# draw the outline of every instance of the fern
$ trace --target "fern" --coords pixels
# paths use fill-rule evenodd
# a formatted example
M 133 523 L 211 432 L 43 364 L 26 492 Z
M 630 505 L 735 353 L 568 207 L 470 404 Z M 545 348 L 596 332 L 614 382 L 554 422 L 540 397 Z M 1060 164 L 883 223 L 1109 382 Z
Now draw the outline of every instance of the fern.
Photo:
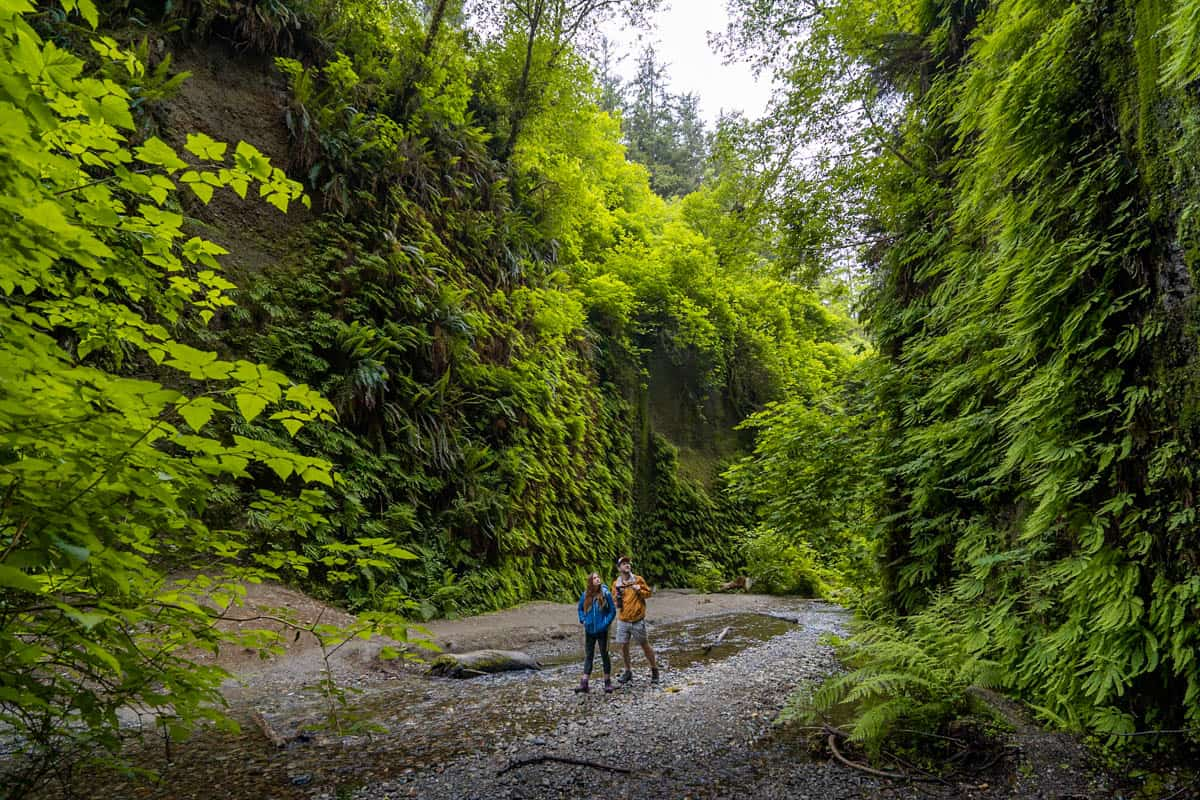
M 973 687 L 993 687 L 1001 677 L 997 663 L 980 655 L 988 650 L 991 643 L 962 621 L 955 599 L 943 596 L 919 614 L 900 620 L 867 603 L 851 637 L 839 643 L 838 653 L 851 669 L 826 681 L 812 695 L 811 706 L 818 718 L 851 714 L 851 738 L 864 744 L 875 755 L 899 728 L 920 730 L 932 733 L 943 731 L 951 720 L 970 714 L 972 706 L 969 690 Z

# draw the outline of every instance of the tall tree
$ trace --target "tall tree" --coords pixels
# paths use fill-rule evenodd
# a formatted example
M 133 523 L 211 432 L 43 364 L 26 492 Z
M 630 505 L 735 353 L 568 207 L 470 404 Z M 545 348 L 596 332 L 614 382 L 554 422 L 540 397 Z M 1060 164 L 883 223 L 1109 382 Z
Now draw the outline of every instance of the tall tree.
M 601 24 L 615 17 L 623 17 L 630 25 L 643 25 L 651 13 L 661 4 L 661 0 L 505 0 L 501 2 L 479 0 L 474 7 L 475 16 L 483 21 L 485 29 L 515 48 L 518 64 L 507 90 L 509 106 L 507 135 L 500 155 L 505 161 L 511 157 L 526 121 L 531 114 L 540 111 L 550 76 L 561 64 L 565 56 L 577 49 L 586 50 L 595 46 Z
M 692 94 L 674 95 L 668 89 L 668 66 L 659 61 L 653 46 L 647 46 L 639 56 L 637 73 L 628 86 L 624 107 L 623 123 L 631 159 L 645 165 L 650 171 L 652 188 L 663 197 L 682 196 L 699 187 L 708 153 L 707 134 L 699 114 L 699 97 Z
M 623 57 L 614 54 L 612 41 L 606 37 L 602 37 L 595 58 L 595 72 L 600 94 L 598 100 L 599 106 L 604 110 L 611 113 L 621 108 L 624 88 L 623 82 L 616 71 L 617 66 Z

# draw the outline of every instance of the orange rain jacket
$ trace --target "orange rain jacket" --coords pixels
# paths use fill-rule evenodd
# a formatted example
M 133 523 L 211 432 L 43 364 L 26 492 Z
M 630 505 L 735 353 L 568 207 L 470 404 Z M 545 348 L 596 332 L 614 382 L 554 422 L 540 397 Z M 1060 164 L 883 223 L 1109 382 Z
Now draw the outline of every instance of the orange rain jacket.
M 646 611 L 645 600 L 652 595 L 652 591 L 640 575 L 633 575 L 633 580 L 622 588 L 618 588 L 620 578 L 613 582 L 612 589 L 613 596 L 617 599 L 618 612 L 617 616 L 618 620 L 626 622 L 637 622 L 644 618 Z M 621 597 L 617 598 L 617 591 L 622 591 Z

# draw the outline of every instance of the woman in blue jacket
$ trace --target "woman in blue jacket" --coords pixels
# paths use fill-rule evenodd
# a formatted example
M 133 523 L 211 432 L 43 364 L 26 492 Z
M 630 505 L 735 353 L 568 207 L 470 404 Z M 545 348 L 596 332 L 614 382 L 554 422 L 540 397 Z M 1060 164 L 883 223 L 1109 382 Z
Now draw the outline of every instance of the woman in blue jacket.
M 578 614 L 580 623 L 585 627 L 585 660 L 580 684 L 574 691 L 578 693 L 585 693 L 589 691 L 589 677 L 593 667 L 595 645 L 599 645 L 605 681 L 604 691 L 610 694 L 613 690 L 611 679 L 611 662 L 608 650 L 608 629 L 616 614 L 615 605 L 610 591 L 597 572 L 589 575 L 587 586 L 578 603 Z

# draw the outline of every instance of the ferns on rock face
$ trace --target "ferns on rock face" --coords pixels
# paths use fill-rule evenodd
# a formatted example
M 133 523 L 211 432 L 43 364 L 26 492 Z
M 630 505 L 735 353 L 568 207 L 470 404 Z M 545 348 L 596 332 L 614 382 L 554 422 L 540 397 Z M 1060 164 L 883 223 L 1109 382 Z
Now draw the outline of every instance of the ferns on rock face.
M 898 161 L 881 190 L 898 245 L 881 259 L 871 313 L 886 359 L 888 493 L 898 509 L 887 527 L 888 584 L 899 608 L 951 612 L 929 597 L 946 589 L 962 604 L 952 611 L 983 637 L 982 653 L 1002 666 L 1003 681 L 1058 718 L 1103 731 L 1130 730 L 1137 713 L 1192 724 L 1200 721 L 1196 576 L 1200 566 L 1200 545 L 1188 520 L 1198 477 L 1191 459 L 1200 431 L 1182 399 L 1196 393 L 1196 344 L 1190 209 L 1200 196 L 1175 139 L 1197 113 L 1196 97 L 1180 88 L 1194 57 L 1164 50 L 1167 40 L 1189 52 L 1181 20 L 1194 18 L 1196 3 L 1117 3 L 1115 8 L 1018 0 L 991 5 L 970 35 L 946 40 L 927 31 L 939 67 L 926 91 L 915 96 L 907 135 L 919 167 L 949 179 L 931 186 Z

